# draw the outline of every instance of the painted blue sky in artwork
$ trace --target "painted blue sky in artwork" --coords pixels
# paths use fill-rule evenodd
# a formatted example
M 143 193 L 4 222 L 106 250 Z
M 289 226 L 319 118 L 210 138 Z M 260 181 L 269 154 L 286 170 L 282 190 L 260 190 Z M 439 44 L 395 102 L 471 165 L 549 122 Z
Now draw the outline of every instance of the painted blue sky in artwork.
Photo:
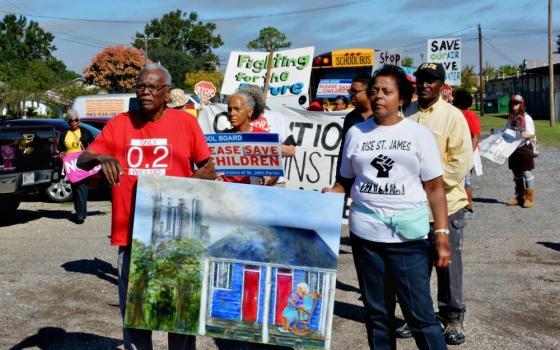
M 271 225 L 296 227 L 315 230 L 334 253 L 338 255 L 343 197 L 339 194 L 327 193 L 323 194 L 318 192 L 286 189 L 279 189 L 253 185 L 231 184 L 179 178 L 144 176 L 139 181 L 134 227 L 134 238 L 146 242 L 150 241 L 152 222 L 152 196 L 160 190 L 170 197 L 194 196 L 202 202 L 202 224 L 208 225 L 211 238 L 211 244 L 224 237 L 240 226 Z

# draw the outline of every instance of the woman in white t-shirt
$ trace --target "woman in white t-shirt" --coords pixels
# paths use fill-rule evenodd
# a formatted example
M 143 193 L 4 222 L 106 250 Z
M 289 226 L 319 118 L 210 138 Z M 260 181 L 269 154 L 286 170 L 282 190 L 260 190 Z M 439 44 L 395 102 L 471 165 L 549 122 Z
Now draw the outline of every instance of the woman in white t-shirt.
M 398 67 L 389 64 L 376 71 L 367 91 L 375 118 L 354 125 L 347 134 L 342 156 L 340 173 L 342 177 L 334 186 L 323 190 L 350 194 L 353 202 L 349 218 L 350 235 L 354 259 L 365 309 L 368 340 L 371 348 L 394 348 L 396 342 L 394 329 L 396 296 L 419 349 L 446 349 L 445 340 L 434 312 L 430 290 L 430 260 L 431 248 L 427 238 L 430 229 L 428 203 L 434 218 L 436 266 L 445 267 L 452 261 L 448 241 L 447 212 L 440 157 L 434 136 L 426 127 L 403 118 L 402 110 L 410 103 L 412 92 L 405 73 Z
M 525 208 L 529 208 L 533 206 L 534 202 L 534 176 L 532 172 L 534 168 L 534 152 L 531 140 L 535 135 L 535 128 L 534 123 L 530 115 L 525 112 L 525 102 L 522 96 L 518 95 L 513 95 L 509 103 L 509 114 L 506 128 L 514 129 L 524 140 L 514 152 L 510 156 L 508 160 L 509 169 L 513 171 L 515 186 L 515 197 L 505 203 L 509 206 L 520 205 Z

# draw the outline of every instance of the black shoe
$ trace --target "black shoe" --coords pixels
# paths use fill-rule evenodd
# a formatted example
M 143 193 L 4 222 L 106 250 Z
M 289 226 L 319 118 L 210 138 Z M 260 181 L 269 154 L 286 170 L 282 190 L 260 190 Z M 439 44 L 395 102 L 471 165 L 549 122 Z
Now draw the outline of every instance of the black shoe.
M 395 330 L 397 338 L 408 338 L 412 337 L 411 329 L 410 328 L 407 323 L 404 323 L 403 325 L 399 327 Z
M 440 312 L 436 315 L 438 319 L 442 324 L 444 336 L 447 345 L 459 345 L 465 342 L 465 338 L 463 326 L 464 312 L 448 312 L 444 317 Z
M 74 220 L 75 223 L 78 224 L 83 224 L 85 221 L 85 217 L 81 216 L 77 216 Z

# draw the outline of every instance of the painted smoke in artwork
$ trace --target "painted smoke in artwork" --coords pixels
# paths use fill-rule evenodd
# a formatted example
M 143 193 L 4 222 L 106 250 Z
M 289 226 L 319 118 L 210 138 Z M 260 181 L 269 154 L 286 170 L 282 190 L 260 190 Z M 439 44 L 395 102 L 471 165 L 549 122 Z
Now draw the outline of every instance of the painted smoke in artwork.
M 134 224 L 132 259 L 125 323 L 128 327 L 159 330 L 297 347 L 329 348 L 342 208 L 342 196 L 295 190 L 167 177 L 143 176 L 139 178 Z

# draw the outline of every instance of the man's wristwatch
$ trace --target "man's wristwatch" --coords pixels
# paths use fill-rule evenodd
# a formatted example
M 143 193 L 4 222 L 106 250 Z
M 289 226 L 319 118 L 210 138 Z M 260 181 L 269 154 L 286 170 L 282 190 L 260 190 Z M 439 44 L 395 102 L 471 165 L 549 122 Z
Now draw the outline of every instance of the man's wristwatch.
M 439 228 L 441 229 L 436 229 L 435 228 L 434 233 L 442 233 L 446 235 L 449 235 L 449 229 L 447 228 Z

